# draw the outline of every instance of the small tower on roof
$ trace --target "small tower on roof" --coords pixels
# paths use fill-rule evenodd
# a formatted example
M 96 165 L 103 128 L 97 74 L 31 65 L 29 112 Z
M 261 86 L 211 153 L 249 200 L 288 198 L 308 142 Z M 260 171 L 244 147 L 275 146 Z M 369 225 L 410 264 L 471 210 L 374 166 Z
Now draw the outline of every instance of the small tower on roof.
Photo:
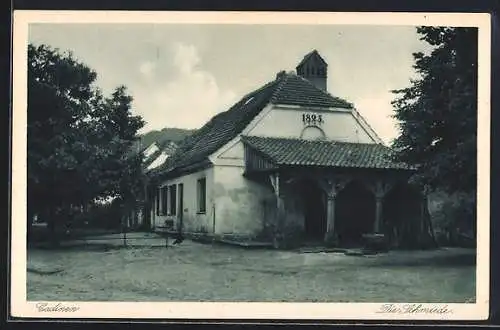
M 327 69 L 328 65 L 324 59 L 320 55 L 317 50 L 314 50 L 309 53 L 305 55 L 301 62 L 297 65 L 296 69 L 297 75 L 298 75 L 308 80 L 312 83 L 318 88 L 327 91 Z

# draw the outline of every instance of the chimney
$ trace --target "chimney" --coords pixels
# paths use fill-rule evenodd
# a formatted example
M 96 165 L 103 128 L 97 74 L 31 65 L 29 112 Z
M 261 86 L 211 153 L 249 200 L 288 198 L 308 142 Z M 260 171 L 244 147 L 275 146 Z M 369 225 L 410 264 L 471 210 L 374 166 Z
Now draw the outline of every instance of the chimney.
M 283 70 L 279 72 L 276 74 L 276 80 L 283 78 L 286 74 L 286 71 Z
M 296 70 L 298 75 L 310 81 L 314 85 L 318 88 L 324 91 L 327 91 L 327 67 L 328 65 L 324 59 L 320 55 L 317 50 L 313 50 L 313 51 L 305 55 L 301 62 L 297 65 Z

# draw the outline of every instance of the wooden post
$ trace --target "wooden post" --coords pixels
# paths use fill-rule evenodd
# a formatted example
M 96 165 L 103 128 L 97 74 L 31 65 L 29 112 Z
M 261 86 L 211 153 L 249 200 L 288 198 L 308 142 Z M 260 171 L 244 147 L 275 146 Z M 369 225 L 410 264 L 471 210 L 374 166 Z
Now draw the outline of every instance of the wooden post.
M 284 237 L 283 238 L 284 233 L 283 232 L 285 221 L 286 214 L 285 213 L 284 201 L 282 197 L 283 196 L 278 195 L 277 198 L 277 225 L 278 239 L 282 240 Z
M 383 205 L 383 199 L 386 194 L 390 189 L 392 185 L 390 183 L 378 180 L 373 183 L 368 183 L 368 187 L 371 189 L 374 194 L 376 203 L 376 209 L 375 220 L 373 229 L 374 233 L 380 233 L 382 230 Z
M 383 196 L 379 195 L 377 195 L 376 197 L 375 195 L 376 203 L 376 216 L 374 226 L 374 233 L 380 233 L 381 229 L 382 214 L 383 200 Z
M 278 172 L 269 176 L 273 187 L 276 199 L 276 203 L 277 217 L 276 222 L 275 233 L 273 239 L 275 248 L 278 248 L 281 242 L 283 233 L 282 232 L 285 219 L 285 213 L 284 202 L 280 188 L 280 177 Z
M 329 194 L 327 197 L 327 227 L 325 237 L 325 241 L 329 240 L 332 236 L 333 238 L 335 234 L 335 201 L 336 195 L 334 194 Z
M 335 207 L 336 197 L 340 190 L 344 188 L 349 181 L 349 179 L 340 177 L 333 177 L 335 178 L 319 179 L 317 182 L 323 189 L 326 194 L 327 198 L 327 226 L 325 236 L 324 238 L 325 242 L 330 241 L 335 238 Z

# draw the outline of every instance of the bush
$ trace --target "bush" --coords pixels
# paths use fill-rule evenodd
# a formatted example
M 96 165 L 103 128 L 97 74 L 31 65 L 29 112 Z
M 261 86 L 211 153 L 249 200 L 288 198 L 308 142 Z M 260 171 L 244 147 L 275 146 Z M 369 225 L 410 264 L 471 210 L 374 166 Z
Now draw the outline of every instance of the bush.
M 94 228 L 111 229 L 117 229 L 121 227 L 122 223 L 122 213 L 120 207 L 113 203 L 108 204 L 102 204 L 94 205 L 89 208 L 88 212 L 81 214 L 75 218 L 75 224 L 86 224 L 86 226 Z
M 464 246 L 470 246 L 475 243 L 476 233 L 476 203 L 475 194 L 456 193 L 452 195 L 446 195 L 441 193 L 434 198 L 434 202 L 437 206 L 431 211 L 431 218 L 434 225 L 436 240 L 439 245 Z

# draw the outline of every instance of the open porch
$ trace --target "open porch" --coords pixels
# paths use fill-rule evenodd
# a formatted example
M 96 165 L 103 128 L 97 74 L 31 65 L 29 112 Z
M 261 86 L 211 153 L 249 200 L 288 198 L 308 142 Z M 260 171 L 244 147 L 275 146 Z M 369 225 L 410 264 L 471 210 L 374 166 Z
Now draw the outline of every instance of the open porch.
M 270 138 L 245 137 L 245 177 L 267 186 L 274 192 L 274 198 L 263 201 L 263 220 L 269 237 L 278 245 L 291 239 L 302 244 L 326 244 L 339 247 L 362 247 L 366 237 L 381 237 L 388 246 L 417 246 L 430 235 L 430 224 L 427 214 L 427 204 L 425 192 L 407 182 L 414 171 L 404 165 L 392 162 L 387 156 L 387 148 L 380 145 L 357 144 Z

